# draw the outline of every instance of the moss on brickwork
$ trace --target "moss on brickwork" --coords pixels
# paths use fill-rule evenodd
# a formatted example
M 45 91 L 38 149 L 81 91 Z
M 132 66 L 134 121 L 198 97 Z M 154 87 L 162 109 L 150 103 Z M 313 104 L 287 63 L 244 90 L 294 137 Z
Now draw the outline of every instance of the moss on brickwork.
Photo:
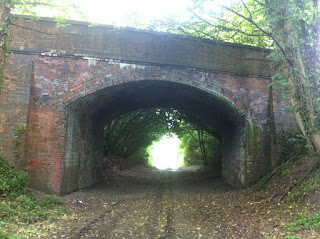
M 15 165 L 17 165 L 19 160 L 20 160 L 21 154 L 20 156 L 21 148 L 20 148 L 23 138 L 24 134 L 26 130 L 26 124 L 22 124 L 15 130 L 14 147 L 14 159 Z
M 250 186 L 260 178 L 266 173 L 267 173 L 271 166 L 271 155 L 261 155 L 264 153 L 261 149 L 261 145 L 263 140 L 261 132 L 261 128 L 254 125 L 248 121 L 247 124 L 245 134 L 245 142 L 246 146 L 245 151 L 244 177 L 245 181 L 244 180 L 243 185 L 247 187 Z

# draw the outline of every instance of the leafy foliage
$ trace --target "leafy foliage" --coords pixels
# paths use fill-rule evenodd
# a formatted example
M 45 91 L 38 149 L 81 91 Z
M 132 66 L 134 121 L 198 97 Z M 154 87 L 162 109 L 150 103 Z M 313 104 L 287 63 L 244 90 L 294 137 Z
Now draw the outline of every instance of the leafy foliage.
M 19 196 L 22 194 L 27 192 L 28 188 L 28 178 L 26 173 L 24 172 L 20 172 L 15 169 L 9 165 L 8 161 L 6 160 L 1 156 L 0 157 L 0 195 L 6 196 L 10 198 L 14 198 Z
M 129 156 L 133 161 L 145 163 L 146 153 L 148 147 L 154 142 L 160 140 L 163 135 L 167 135 L 172 133 L 177 135 L 182 142 L 181 146 L 187 153 L 186 159 L 188 164 L 206 164 L 213 158 L 220 158 L 220 148 L 219 141 L 210 134 L 213 130 L 211 125 L 202 121 L 195 115 L 169 108 L 153 108 L 149 109 L 143 109 L 124 115 L 119 118 L 112 121 L 105 128 L 105 157 L 115 156 L 125 161 Z
M 194 0 L 194 7 L 190 9 L 191 15 L 189 19 L 185 22 L 178 22 L 173 19 L 165 21 L 159 21 L 154 23 L 153 28 L 156 29 L 160 26 L 164 27 L 168 32 L 187 35 L 190 35 L 203 38 L 208 38 L 217 41 L 217 43 L 222 42 L 229 42 L 268 48 L 272 47 L 273 43 L 271 38 L 267 34 L 263 33 L 251 22 L 241 18 L 233 12 L 241 13 L 240 14 L 247 18 L 251 18 L 258 19 L 257 23 L 265 27 L 269 24 L 261 17 L 265 8 L 253 1 L 248 1 L 246 7 L 253 10 L 249 13 L 240 1 L 234 1 L 232 7 L 232 12 L 220 7 L 209 1 L 204 1 Z
M 297 213 L 296 217 L 293 222 L 289 225 L 289 228 L 291 232 L 298 231 L 304 229 L 319 229 L 320 227 L 320 211 L 317 212 L 313 214 L 309 213 L 311 212 L 301 213 Z
M 301 184 L 294 188 L 290 194 L 290 201 L 295 202 L 303 202 L 303 201 L 305 197 L 319 188 L 320 188 L 320 173 L 319 170 L 316 174 L 312 174 L 311 173 L 312 177 L 310 177 L 306 180 L 301 183 Z
M 0 215 L 0 219 L 6 222 L 17 220 L 26 223 L 33 223 L 39 221 L 48 220 L 56 218 L 58 214 L 62 212 L 64 202 L 56 198 L 52 197 L 48 197 L 40 201 L 33 193 L 29 192 L 29 193 L 21 195 L 14 200 L 10 201 L 5 200 L 0 202 L 0 206 L 1 210 Z
M 8 162 L 2 157 L 0 157 L 0 191 L 1 195 L 0 206 L 0 238 L 21 238 L 18 236 L 8 235 L 3 227 L 8 223 L 16 222 L 30 224 L 39 221 L 54 219 L 62 212 L 64 202 L 55 197 L 49 196 L 41 200 L 34 194 L 28 186 L 29 185 L 27 175 L 25 172 L 20 172 L 10 166 Z
M 167 124 L 170 120 L 166 114 L 165 110 L 161 109 L 153 108 L 155 109 L 140 110 L 124 115 L 105 126 L 105 155 L 107 156 L 111 155 L 125 158 L 130 156 L 136 152 L 150 145 L 151 142 L 159 140 L 163 134 L 165 134 L 169 129 Z
M 303 134 L 314 150 L 320 151 L 320 77 L 320 44 L 319 40 L 320 30 L 320 9 L 318 0 L 286 0 L 282 1 L 276 0 L 262 0 L 234 1 L 231 7 L 225 3 L 220 7 L 214 4 L 214 1 L 202 0 L 194 0 L 194 6 L 192 10 L 192 16 L 190 20 L 186 22 L 180 22 L 172 20 L 158 23 L 170 32 L 213 39 L 219 44 L 221 42 L 231 42 L 273 49 L 270 57 L 273 61 L 274 74 L 272 78 L 273 82 L 270 86 L 276 87 L 285 92 L 289 97 L 292 105 L 292 109 L 296 116 L 298 124 Z
M 221 158 L 220 143 L 217 138 L 214 137 L 206 132 L 202 130 L 190 130 L 181 135 L 180 134 L 181 139 L 181 143 L 180 147 L 184 149 L 185 155 L 184 153 L 185 166 L 192 165 L 203 165 L 208 166 L 208 164 L 213 164 L 212 166 L 216 166 L 218 165 L 213 165 L 219 163 Z

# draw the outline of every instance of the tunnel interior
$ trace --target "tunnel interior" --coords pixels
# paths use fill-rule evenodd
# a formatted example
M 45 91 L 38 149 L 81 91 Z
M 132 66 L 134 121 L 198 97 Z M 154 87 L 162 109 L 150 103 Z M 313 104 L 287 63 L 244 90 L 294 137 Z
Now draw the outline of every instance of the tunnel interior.
M 141 109 L 145 109 L 157 107 L 168 108 L 174 108 L 188 113 L 195 116 L 200 120 L 210 125 L 212 130 L 211 134 L 220 140 L 222 156 L 222 168 L 221 173 L 224 180 L 230 184 L 237 186 L 241 185 L 241 175 L 245 162 L 246 148 L 245 144 L 247 128 L 248 125 L 243 113 L 233 105 L 222 97 L 198 88 L 184 84 L 165 81 L 157 81 L 150 80 L 125 83 L 100 90 L 76 101 L 67 106 L 67 125 L 66 142 L 63 180 L 62 187 L 62 193 L 66 193 L 90 186 L 101 181 L 102 167 L 102 163 L 104 156 L 104 128 L 107 123 L 125 114 Z

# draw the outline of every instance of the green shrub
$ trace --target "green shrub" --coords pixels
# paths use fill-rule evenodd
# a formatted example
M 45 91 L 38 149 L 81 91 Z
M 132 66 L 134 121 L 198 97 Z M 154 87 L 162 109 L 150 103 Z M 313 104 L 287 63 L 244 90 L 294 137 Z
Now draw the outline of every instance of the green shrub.
M 21 221 L 27 223 L 31 223 L 35 222 L 49 219 L 57 217 L 58 214 L 62 212 L 63 207 L 61 205 L 65 203 L 57 198 L 50 196 L 41 201 L 32 193 L 28 193 L 20 196 L 13 200 L 8 201 L 0 202 L 0 220 L 3 220 L 7 222 L 14 221 Z
M 4 227 L 4 225 L 8 224 L 6 223 L 5 223 L 1 221 L 0 222 L 0 238 L 3 239 L 24 239 L 23 237 L 14 235 L 9 235 L 11 234 L 7 233 Z
M 6 160 L 1 156 L 0 157 L 0 195 L 2 194 L 3 195 L 10 198 L 14 198 L 19 196 L 27 192 L 29 183 L 28 182 L 28 177 L 26 173 L 24 172 L 20 172 L 15 169 L 9 165 L 8 161 Z
M 3 218 L 8 218 L 13 216 L 16 212 L 15 210 L 10 207 L 10 205 L 9 205 L 4 202 L 0 202 L 0 221 Z
M 300 203 L 304 201 L 305 197 L 319 188 L 320 188 L 320 170 L 317 170 L 317 171 L 310 173 L 306 179 L 299 185 L 293 189 L 291 193 L 289 198 L 290 202 L 296 202 Z M 318 167 L 316 164 L 314 167 Z
M 289 225 L 290 229 L 290 231 L 298 231 L 304 229 L 319 229 L 320 227 L 320 211 L 317 212 L 313 214 L 305 213 L 297 213 L 297 215 L 294 221 Z
M 49 196 L 47 197 L 43 200 L 40 203 L 40 205 L 46 208 L 54 208 L 58 206 L 63 205 L 64 203 L 63 201 L 55 197 Z

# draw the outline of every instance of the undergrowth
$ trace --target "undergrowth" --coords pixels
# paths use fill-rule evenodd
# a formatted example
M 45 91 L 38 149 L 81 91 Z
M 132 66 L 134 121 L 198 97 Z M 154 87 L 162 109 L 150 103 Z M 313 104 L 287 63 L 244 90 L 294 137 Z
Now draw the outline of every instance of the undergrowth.
M 294 220 L 289 226 L 290 231 L 293 232 L 298 231 L 304 229 L 319 229 L 320 227 L 320 211 L 317 212 L 313 214 L 307 211 L 308 212 L 302 213 L 297 213 L 295 218 Z
M 19 236 L 11 235 L 6 231 L 13 225 L 18 225 L 28 228 L 32 224 L 46 220 L 50 221 L 58 217 L 63 211 L 65 207 L 63 206 L 64 202 L 55 197 L 49 196 L 41 200 L 35 194 L 28 186 L 28 178 L 26 172 L 20 172 L 10 166 L 8 162 L 4 158 L 0 156 L 0 238 L 16 239 L 23 238 Z
M 269 171 L 264 177 L 251 188 L 248 190 L 251 192 L 256 192 L 263 197 L 262 202 L 270 202 L 278 204 L 284 201 L 287 206 L 301 209 L 294 213 L 289 223 L 285 225 L 287 231 L 285 239 L 302 239 L 299 235 L 309 234 L 312 230 L 319 231 L 320 229 L 320 210 L 315 208 L 311 211 L 310 197 L 314 198 L 315 193 L 319 193 L 320 187 L 320 171 L 319 167 L 320 157 L 319 153 L 309 153 L 301 151 L 303 153 L 291 156 L 288 160 Z
M 26 173 L 24 172 L 20 172 L 15 169 L 9 165 L 8 161 L 6 161 L 1 155 L 0 158 L 0 196 L 4 196 L 10 198 L 14 198 L 28 191 L 28 177 Z
M 293 167 L 293 166 L 296 162 L 297 161 L 296 158 L 291 158 L 291 159 L 277 166 L 271 170 L 260 179 L 257 183 L 257 184 L 250 188 L 249 187 L 249 192 L 262 191 L 267 191 L 276 186 L 276 180 L 274 180 L 274 178 L 278 178 L 282 176 L 286 171 L 287 170 Z
M 301 239 L 301 237 L 297 235 L 294 235 L 294 233 L 303 230 L 309 230 L 307 231 L 314 230 L 319 230 L 320 228 L 320 210 L 315 213 L 311 213 L 307 211 L 303 213 L 300 213 L 302 212 L 297 213 L 293 221 L 289 224 L 287 226 L 289 230 L 285 239 Z
M 310 174 L 301 184 L 296 186 L 289 194 L 289 201 L 292 202 L 296 202 L 301 203 L 304 201 L 305 197 L 312 193 L 319 188 L 320 188 L 320 170 L 318 170 L 315 172 Z

